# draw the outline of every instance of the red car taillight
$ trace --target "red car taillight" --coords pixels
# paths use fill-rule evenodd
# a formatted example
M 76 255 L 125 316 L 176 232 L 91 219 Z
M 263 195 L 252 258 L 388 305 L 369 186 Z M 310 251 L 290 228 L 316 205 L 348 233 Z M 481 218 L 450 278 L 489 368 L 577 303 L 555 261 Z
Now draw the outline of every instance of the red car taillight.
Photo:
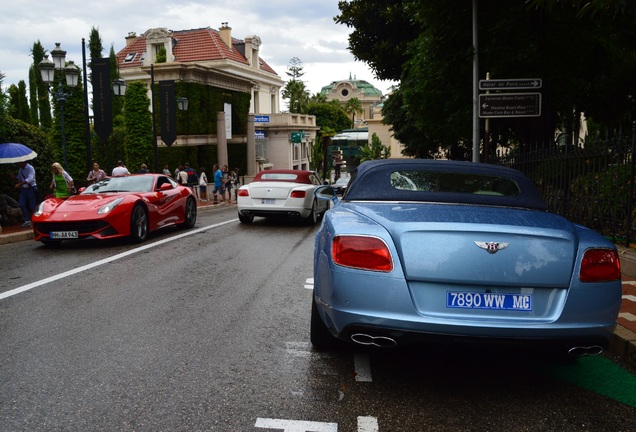
M 332 251 L 332 258 L 335 263 L 342 266 L 374 271 L 389 272 L 393 270 L 393 264 L 390 252 L 386 244 L 380 239 L 375 237 L 359 236 L 338 236 L 333 240 Z
M 293 198 L 305 198 L 306 194 L 306 191 L 300 190 L 294 190 L 293 192 L 292 190 L 290 197 Z
M 241 197 L 249 196 L 249 192 L 248 189 L 239 189 L 238 192 L 238 196 L 243 196 Z
M 592 249 L 585 252 L 582 260 L 579 278 L 583 282 L 604 282 L 618 280 L 621 278 L 620 262 L 617 252 L 609 249 Z

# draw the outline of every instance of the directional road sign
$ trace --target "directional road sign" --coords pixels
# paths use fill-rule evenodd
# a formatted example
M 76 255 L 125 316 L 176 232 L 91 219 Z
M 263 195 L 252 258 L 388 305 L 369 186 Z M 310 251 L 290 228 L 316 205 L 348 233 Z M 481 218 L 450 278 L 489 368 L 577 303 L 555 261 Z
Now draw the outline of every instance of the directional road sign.
M 541 115 L 541 93 L 498 93 L 494 94 L 479 94 L 479 117 L 484 118 L 524 117 L 537 117 Z
M 529 90 L 537 90 L 542 87 L 542 80 L 539 78 L 530 78 L 526 79 L 501 79 L 479 80 L 479 90 L 520 90 L 524 89 Z

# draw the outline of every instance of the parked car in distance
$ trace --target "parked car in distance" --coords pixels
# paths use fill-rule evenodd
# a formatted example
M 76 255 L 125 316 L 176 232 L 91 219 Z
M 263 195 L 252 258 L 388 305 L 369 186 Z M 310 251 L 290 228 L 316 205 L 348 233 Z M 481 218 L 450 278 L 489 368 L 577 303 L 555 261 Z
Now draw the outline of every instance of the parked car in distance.
M 196 200 L 191 189 L 180 185 L 166 175 L 148 174 L 140 174 L 119 177 L 108 177 L 87 187 L 77 195 L 73 195 L 66 199 L 50 198 L 42 202 L 37 208 L 32 218 L 34 235 L 34 239 L 45 244 L 57 244 L 64 240 L 87 239 L 107 239 L 121 237 L 129 237 L 136 242 L 143 242 L 147 237 L 148 233 L 165 227 L 179 225 L 190 229 L 196 224 L 197 208 Z
M 237 192 L 237 198 L 238 216 L 241 223 L 251 223 L 255 216 L 264 217 L 279 217 L 302 218 L 308 223 L 314 225 L 317 220 L 329 207 L 329 201 L 325 200 L 318 201 L 315 197 L 315 190 L 323 184 L 317 172 L 304 170 L 277 169 L 260 171 L 249 184 L 241 186 Z
M 320 200 L 331 200 L 336 204 L 327 213 L 315 237 L 314 258 L 314 283 L 310 329 L 311 342 L 317 349 L 328 349 L 338 340 L 369 346 L 388 347 L 431 340 L 513 343 L 528 346 L 534 344 L 574 357 L 599 353 L 606 348 L 615 328 L 621 303 L 621 276 L 619 258 L 615 245 L 595 231 L 573 223 L 548 211 L 533 183 L 519 172 L 505 167 L 467 162 L 389 159 L 365 162 L 358 166 L 342 199 L 337 199 L 333 186 L 324 186 L 315 193 Z
M 332 184 L 334 191 L 337 195 L 343 195 L 347 188 L 349 181 L 350 181 L 350 177 L 340 177 Z

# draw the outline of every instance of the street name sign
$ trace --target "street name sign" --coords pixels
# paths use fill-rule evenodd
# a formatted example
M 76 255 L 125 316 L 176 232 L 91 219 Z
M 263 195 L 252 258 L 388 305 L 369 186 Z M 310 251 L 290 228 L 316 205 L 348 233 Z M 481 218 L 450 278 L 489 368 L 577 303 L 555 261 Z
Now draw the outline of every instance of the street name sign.
M 499 79 L 479 80 L 479 90 L 524 90 L 536 90 L 542 87 L 542 80 L 539 78 L 529 78 L 525 79 Z
M 270 121 L 270 117 L 267 115 L 255 115 L 254 118 L 254 122 L 257 123 L 265 123 Z
M 529 117 L 537 117 L 541 115 L 541 93 L 535 93 L 530 92 L 526 93 L 509 93 L 479 94 L 479 118 L 485 118 Z

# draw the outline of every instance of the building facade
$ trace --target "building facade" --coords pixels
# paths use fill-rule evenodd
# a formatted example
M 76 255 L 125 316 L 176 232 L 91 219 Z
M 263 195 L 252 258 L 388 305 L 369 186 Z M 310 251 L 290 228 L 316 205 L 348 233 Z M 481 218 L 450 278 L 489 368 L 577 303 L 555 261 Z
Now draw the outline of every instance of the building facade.
M 227 146 L 238 143 L 247 143 L 247 175 L 252 176 L 265 167 L 290 168 L 297 166 L 309 166 L 311 152 L 307 152 L 307 158 L 301 157 L 306 152 L 299 152 L 299 159 L 294 159 L 294 145 L 291 141 L 292 133 L 305 123 L 308 134 L 304 144 L 310 147 L 315 139 L 315 118 L 306 118 L 302 122 L 285 113 L 280 113 L 280 93 L 284 83 L 279 76 L 260 56 L 261 38 L 255 35 L 247 36 L 243 41 L 232 37 L 230 26 L 225 23 L 217 30 L 208 27 L 197 29 L 173 31 L 165 28 L 152 28 L 140 35 L 130 32 L 126 38 L 126 46 L 116 54 L 121 78 L 126 82 L 141 81 L 148 84 L 149 97 L 152 101 L 151 84 L 169 80 L 198 83 L 221 89 L 249 94 L 250 102 L 246 133 L 225 135 L 221 131 L 225 116 L 225 112 L 219 112 L 217 135 L 177 135 L 174 146 L 189 146 L 216 145 L 219 164 L 227 164 Z M 164 145 L 159 135 L 156 140 L 159 147 Z M 198 109 L 190 103 L 187 110 Z M 257 156 L 257 138 L 261 155 Z M 268 121 L 257 121 L 266 117 Z

